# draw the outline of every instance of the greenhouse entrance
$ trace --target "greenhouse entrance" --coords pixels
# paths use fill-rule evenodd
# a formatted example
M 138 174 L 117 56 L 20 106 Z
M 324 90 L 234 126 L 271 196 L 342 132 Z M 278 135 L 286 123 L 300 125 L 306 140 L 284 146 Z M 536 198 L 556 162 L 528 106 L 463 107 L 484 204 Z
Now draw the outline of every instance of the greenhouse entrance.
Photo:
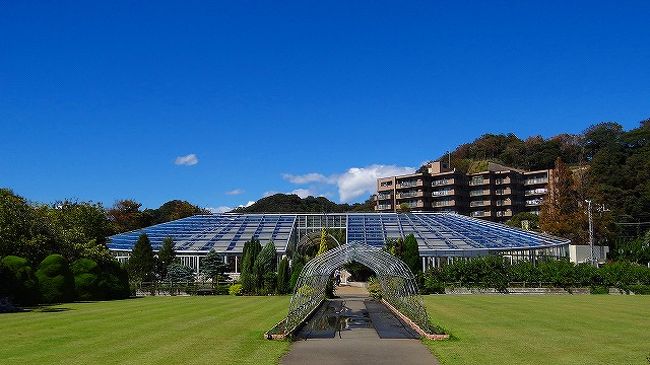
M 435 333 L 434 327 L 430 325 L 427 313 L 419 297 L 416 279 L 414 275 L 404 262 L 380 249 L 360 242 L 352 242 L 332 249 L 323 254 L 312 259 L 305 265 L 296 283 L 286 319 L 269 333 L 282 334 L 286 336 L 295 335 L 302 327 L 308 319 L 313 318 L 320 313 L 325 321 L 333 321 L 332 317 L 327 315 L 328 311 L 335 313 L 349 312 L 349 317 L 343 318 L 347 324 L 364 326 L 364 309 L 345 307 L 345 300 L 335 303 L 326 301 L 328 283 L 333 273 L 344 265 L 355 262 L 365 266 L 376 274 L 381 290 L 381 301 L 373 301 L 380 306 L 394 313 L 396 317 L 405 322 L 422 336 Z M 340 325 L 340 317 L 334 325 L 324 324 L 335 328 Z M 366 302 L 364 298 L 357 298 L 362 304 Z M 366 312 L 370 312 L 370 307 L 366 306 Z M 359 302 L 354 305 L 359 307 Z

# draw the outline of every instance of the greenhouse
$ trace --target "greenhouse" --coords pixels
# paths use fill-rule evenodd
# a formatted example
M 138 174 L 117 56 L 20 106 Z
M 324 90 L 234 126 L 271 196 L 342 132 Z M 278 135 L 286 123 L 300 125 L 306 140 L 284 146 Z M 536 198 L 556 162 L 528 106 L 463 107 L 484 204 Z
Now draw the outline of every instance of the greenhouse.
M 417 240 L 423 268 L 442 265 L 460 259 L 496 254 L 509 258 L 512 262 L 567 257 L 570 240 L 515 228 L 500 224 L 451 213 L 351 213 L 317 214 L 302 213 L 226 214 L 197 215 L 109 237 L 108 247 L 120 261 L 126 261 L 139 236 L 144 233 L 149 237 L 154 251 L 159 250 L 165 237 L 172 237 L 177 255 L 183 263 L 198 271 L 201 257 L 213 250 L 224 255 L 224 259 L 232 273 L 238 273 L 244 242 L 257 238 L 263 243 L 274 241 L 280 256 L 302 249 L 319 241 L 320 233 L 325 228 L 332 245 L 339 246 L 352 241 L 375 247 L 383 247 L 388 240 L 403 238 L 411 233 Z

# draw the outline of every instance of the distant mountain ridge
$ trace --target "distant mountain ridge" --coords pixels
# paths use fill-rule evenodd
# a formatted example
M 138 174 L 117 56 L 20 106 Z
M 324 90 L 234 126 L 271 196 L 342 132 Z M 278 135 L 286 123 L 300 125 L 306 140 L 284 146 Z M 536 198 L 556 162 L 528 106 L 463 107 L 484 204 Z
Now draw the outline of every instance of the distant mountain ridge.
M 363 203 L 356 203 L 351 205 L 346 203 L 342 204 L 335 203 L 324 197 L 317 197 L 309 196 L 305 198 L 301 198 L 297 195 L 293 194 L 282 194 L 280 193 L 265 197 L 259 200 L 250 206 L 237 208 L 231 211 L 234 213 L 332 213 L 355 212 L 374 212 L 374 201 L 371 197 Z

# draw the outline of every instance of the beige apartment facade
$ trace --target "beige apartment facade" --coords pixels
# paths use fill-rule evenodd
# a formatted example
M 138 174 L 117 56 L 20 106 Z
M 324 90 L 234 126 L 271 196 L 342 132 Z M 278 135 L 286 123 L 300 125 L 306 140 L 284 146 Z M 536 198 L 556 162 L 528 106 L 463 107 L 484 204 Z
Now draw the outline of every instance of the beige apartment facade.
M 377 179 L 376 211 L 383 212 L 399 211 L 401 206 L 405 206 L 412 211 L 451 212 L 499 222 L 506 221 L 516 214 L 523 211 L 539 214 L 544 199 L 549 190 L 548 186 L 552 170 L 524 171 L 494 163 L 488 163 L 484 171 L 466 174 L 450 168 L 445 162 L 434 161 L 426 164 L 426 171 L 417 172 L 412 174 L 381 178 Z

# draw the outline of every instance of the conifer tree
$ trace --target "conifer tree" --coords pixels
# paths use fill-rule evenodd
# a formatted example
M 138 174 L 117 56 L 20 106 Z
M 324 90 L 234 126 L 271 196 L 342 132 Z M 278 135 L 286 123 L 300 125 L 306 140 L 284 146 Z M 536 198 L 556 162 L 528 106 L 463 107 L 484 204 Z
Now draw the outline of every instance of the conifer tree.
M 132 251 L 131 256 L 127 264 L 127 269 L 131 278 L 137 281 L 151 281 L 155 280 L 154 270 L 155 268 L 155 260 L 151 244 L 147 235 L 143 233 L 138 239 Z

